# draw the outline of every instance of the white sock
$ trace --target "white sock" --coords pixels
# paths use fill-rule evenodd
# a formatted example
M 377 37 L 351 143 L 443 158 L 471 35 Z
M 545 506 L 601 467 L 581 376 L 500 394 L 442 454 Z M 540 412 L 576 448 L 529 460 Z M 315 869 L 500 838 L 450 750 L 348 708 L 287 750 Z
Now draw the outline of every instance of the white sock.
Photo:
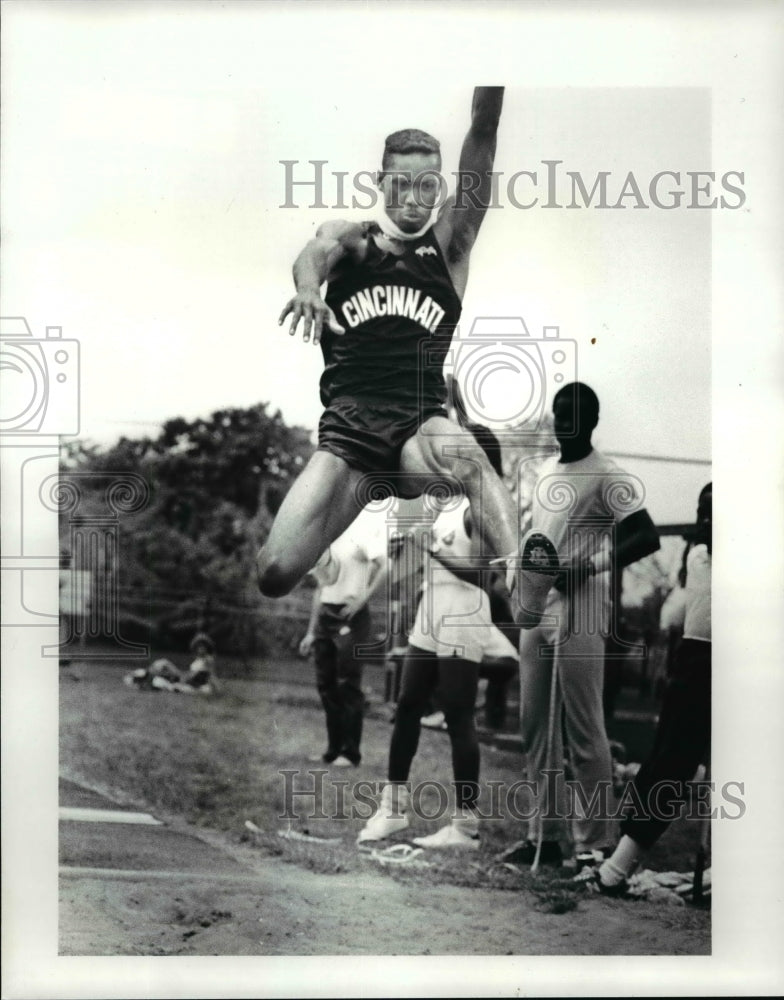
M 391 782 L 384 786 L 381 797 L 380 808 L 386 810 L 385 815 L 396 818 L 408 812 L 410 805 L 410 792 L 405 783 Z
M 624 835 L 610 858 L 603 862 L 599 869 L 599 874 L 603 883 L 608 886 L 616 885 L 631 875 L 637 867 L 643 854 L 643 848 L 629 836 Z

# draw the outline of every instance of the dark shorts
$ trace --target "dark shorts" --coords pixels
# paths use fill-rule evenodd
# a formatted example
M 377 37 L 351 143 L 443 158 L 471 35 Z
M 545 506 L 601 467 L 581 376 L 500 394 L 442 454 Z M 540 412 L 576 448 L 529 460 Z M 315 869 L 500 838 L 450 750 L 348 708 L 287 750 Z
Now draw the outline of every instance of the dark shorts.
M 185 683 L 192 688 L 197 689 L 206 686 L 210 683 L 211 679 L 209 671 L 199 671 L 188 675 L 185 679 Z
M 399 468 L 402 448 L 424 422 L 434 416 L 448 416 L 442 405 L 423 406 L 418 402 L 399 402 L 382 399 L 364 399 L 349 397 L 339 397 L 332 402 L 323 413 L 319 425 L 319 450 L 327 451 L 343 459 L 352 468 L 367 473 L 396 472 Z

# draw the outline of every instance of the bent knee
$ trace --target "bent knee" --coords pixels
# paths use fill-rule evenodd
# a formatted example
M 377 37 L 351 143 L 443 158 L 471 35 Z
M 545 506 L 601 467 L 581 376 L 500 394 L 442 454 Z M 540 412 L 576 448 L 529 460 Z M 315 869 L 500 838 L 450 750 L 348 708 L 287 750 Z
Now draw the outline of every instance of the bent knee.
M 470 433 L 457 425 L 451 425 L 448 431 L 442 430 L 437 433 L 423 431 L 421 427 L 415 436 L 408 440 L 401 451 L 401 468 L 407 472 L 431 475 L 452 476 L 461 481 L 466 478 L 479 480 L 486 471 L 492 472 L 492 468 L 482 449 Z
M 484 475 L 484 468 L 478 456 L 475 460 L 472 456 L 465 455 L 457 456 L 446 454 L 431 458 L 430 465 L 432 473 L 444 478 L 455 480 L 461 492 L 468 492 L 471 488 L 480 486 Z
M 277 558 L 264 547 L 258 554 L 256 563 L 257 571 L 257 580 L 259 589 L 264 596 L 274 598 L 284 596 L 290 592 L 299 580 L 298 574 L 284 564 L 282 560 Z
M 441 457 L 443 470 L 456 476 L 462 481 L 473 481 L 480 482 L 483 478 L 496 475 L 482 448 L 477 444 L 471 435 L 466 435 L 467 440 L 460 440 L 459 454 L 449 454 L 447 449 Z

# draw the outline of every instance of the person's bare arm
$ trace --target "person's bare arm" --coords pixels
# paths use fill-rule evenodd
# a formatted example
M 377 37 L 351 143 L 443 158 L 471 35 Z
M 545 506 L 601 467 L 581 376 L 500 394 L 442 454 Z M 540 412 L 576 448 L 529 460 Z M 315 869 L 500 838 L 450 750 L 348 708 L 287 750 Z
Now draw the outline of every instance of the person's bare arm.
M 492 197 L 492 173 L 497 141 L 497 132 L 502 108 L 504 87 L 476 87 L 474 91 L 470 127 L 463 144 L 460 158 L 456 194 L 444 206 L 436 226 L 436 232 L 451 270 L 466 263 Z
M 374 593 L 378 590 L 386 575 L 386 565 L 385 561 L 378 557 L 370 559 L 367 588 L 364 602 L 366 605 Z
M 362 594 L 353 600 L 345 602 L 343 611 L 345 618 L 351 618 L 359 612 L 362 607 L 366 606 L 385 578 L 386 574 L 385 562 L 380 558 L 375 557 L 368 560 L 367 577 L 367 582 Z
M 337 265 L 346 257 L 360 258 L 365 242 L 360 224 L 337 221 L 324 223 L 318 230 L 315 237 L 309 241 L 296 259 L 293 268 L 293 276 L 296 293 L 286 304 L 279 318 L 279 325 L 283 325 L 287 316 L 291 315 L 289 334 L 295 336 L 300 320 L 303 321 L 303 341 L 309 341 L 312 329 L 314 344 L 319 344 L 324 323 L 336 334 L 344 334 L 344 329 L 321 297 L 321 286 L 331 275 Z
M 315 629 L 321 602 L 321 587 L 317 586 L 314 591 L 309 621 L 306 633 L 300 643 L 299 648 L 300 655 L 304 656 L 308 656 L 311 650 L 315 636 Z
M 473 525 L 470 509 L 466 508 L 463 515 L 464 528 L 468 537 L 471 541 L 471 555 L 467 558 L 457 558 L 441 547 L 431 548 L 430 553 L 438 562 L 460 580 L 484 589 L 490 573 L 494 568 L 490 559 L 481 557 L 478 537 L 473 531 Z
M 460 580 L 483 588 L 484 581 L 483 568 L 490 568 L 489 561 L 481 560 L 483 566 L 478 565 L 480 560 L 459 560 L 440 552 L 431 552 L 433 558 Z

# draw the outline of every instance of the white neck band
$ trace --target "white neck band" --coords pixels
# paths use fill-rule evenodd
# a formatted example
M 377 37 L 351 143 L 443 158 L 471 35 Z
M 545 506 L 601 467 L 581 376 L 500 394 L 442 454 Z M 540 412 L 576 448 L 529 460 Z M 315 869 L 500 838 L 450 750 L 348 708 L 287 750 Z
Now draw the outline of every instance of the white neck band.
M 406 241 L 411 241 L 419 239 L 430 229 L 437 219 L 437 212 L 431 211 L 429 219 L 423 227 L 418 231 L 414 233 L 403 232 L 389 217 L 383 209 L 376 220 L 382 232 L 387 238 L 392 239 Z

